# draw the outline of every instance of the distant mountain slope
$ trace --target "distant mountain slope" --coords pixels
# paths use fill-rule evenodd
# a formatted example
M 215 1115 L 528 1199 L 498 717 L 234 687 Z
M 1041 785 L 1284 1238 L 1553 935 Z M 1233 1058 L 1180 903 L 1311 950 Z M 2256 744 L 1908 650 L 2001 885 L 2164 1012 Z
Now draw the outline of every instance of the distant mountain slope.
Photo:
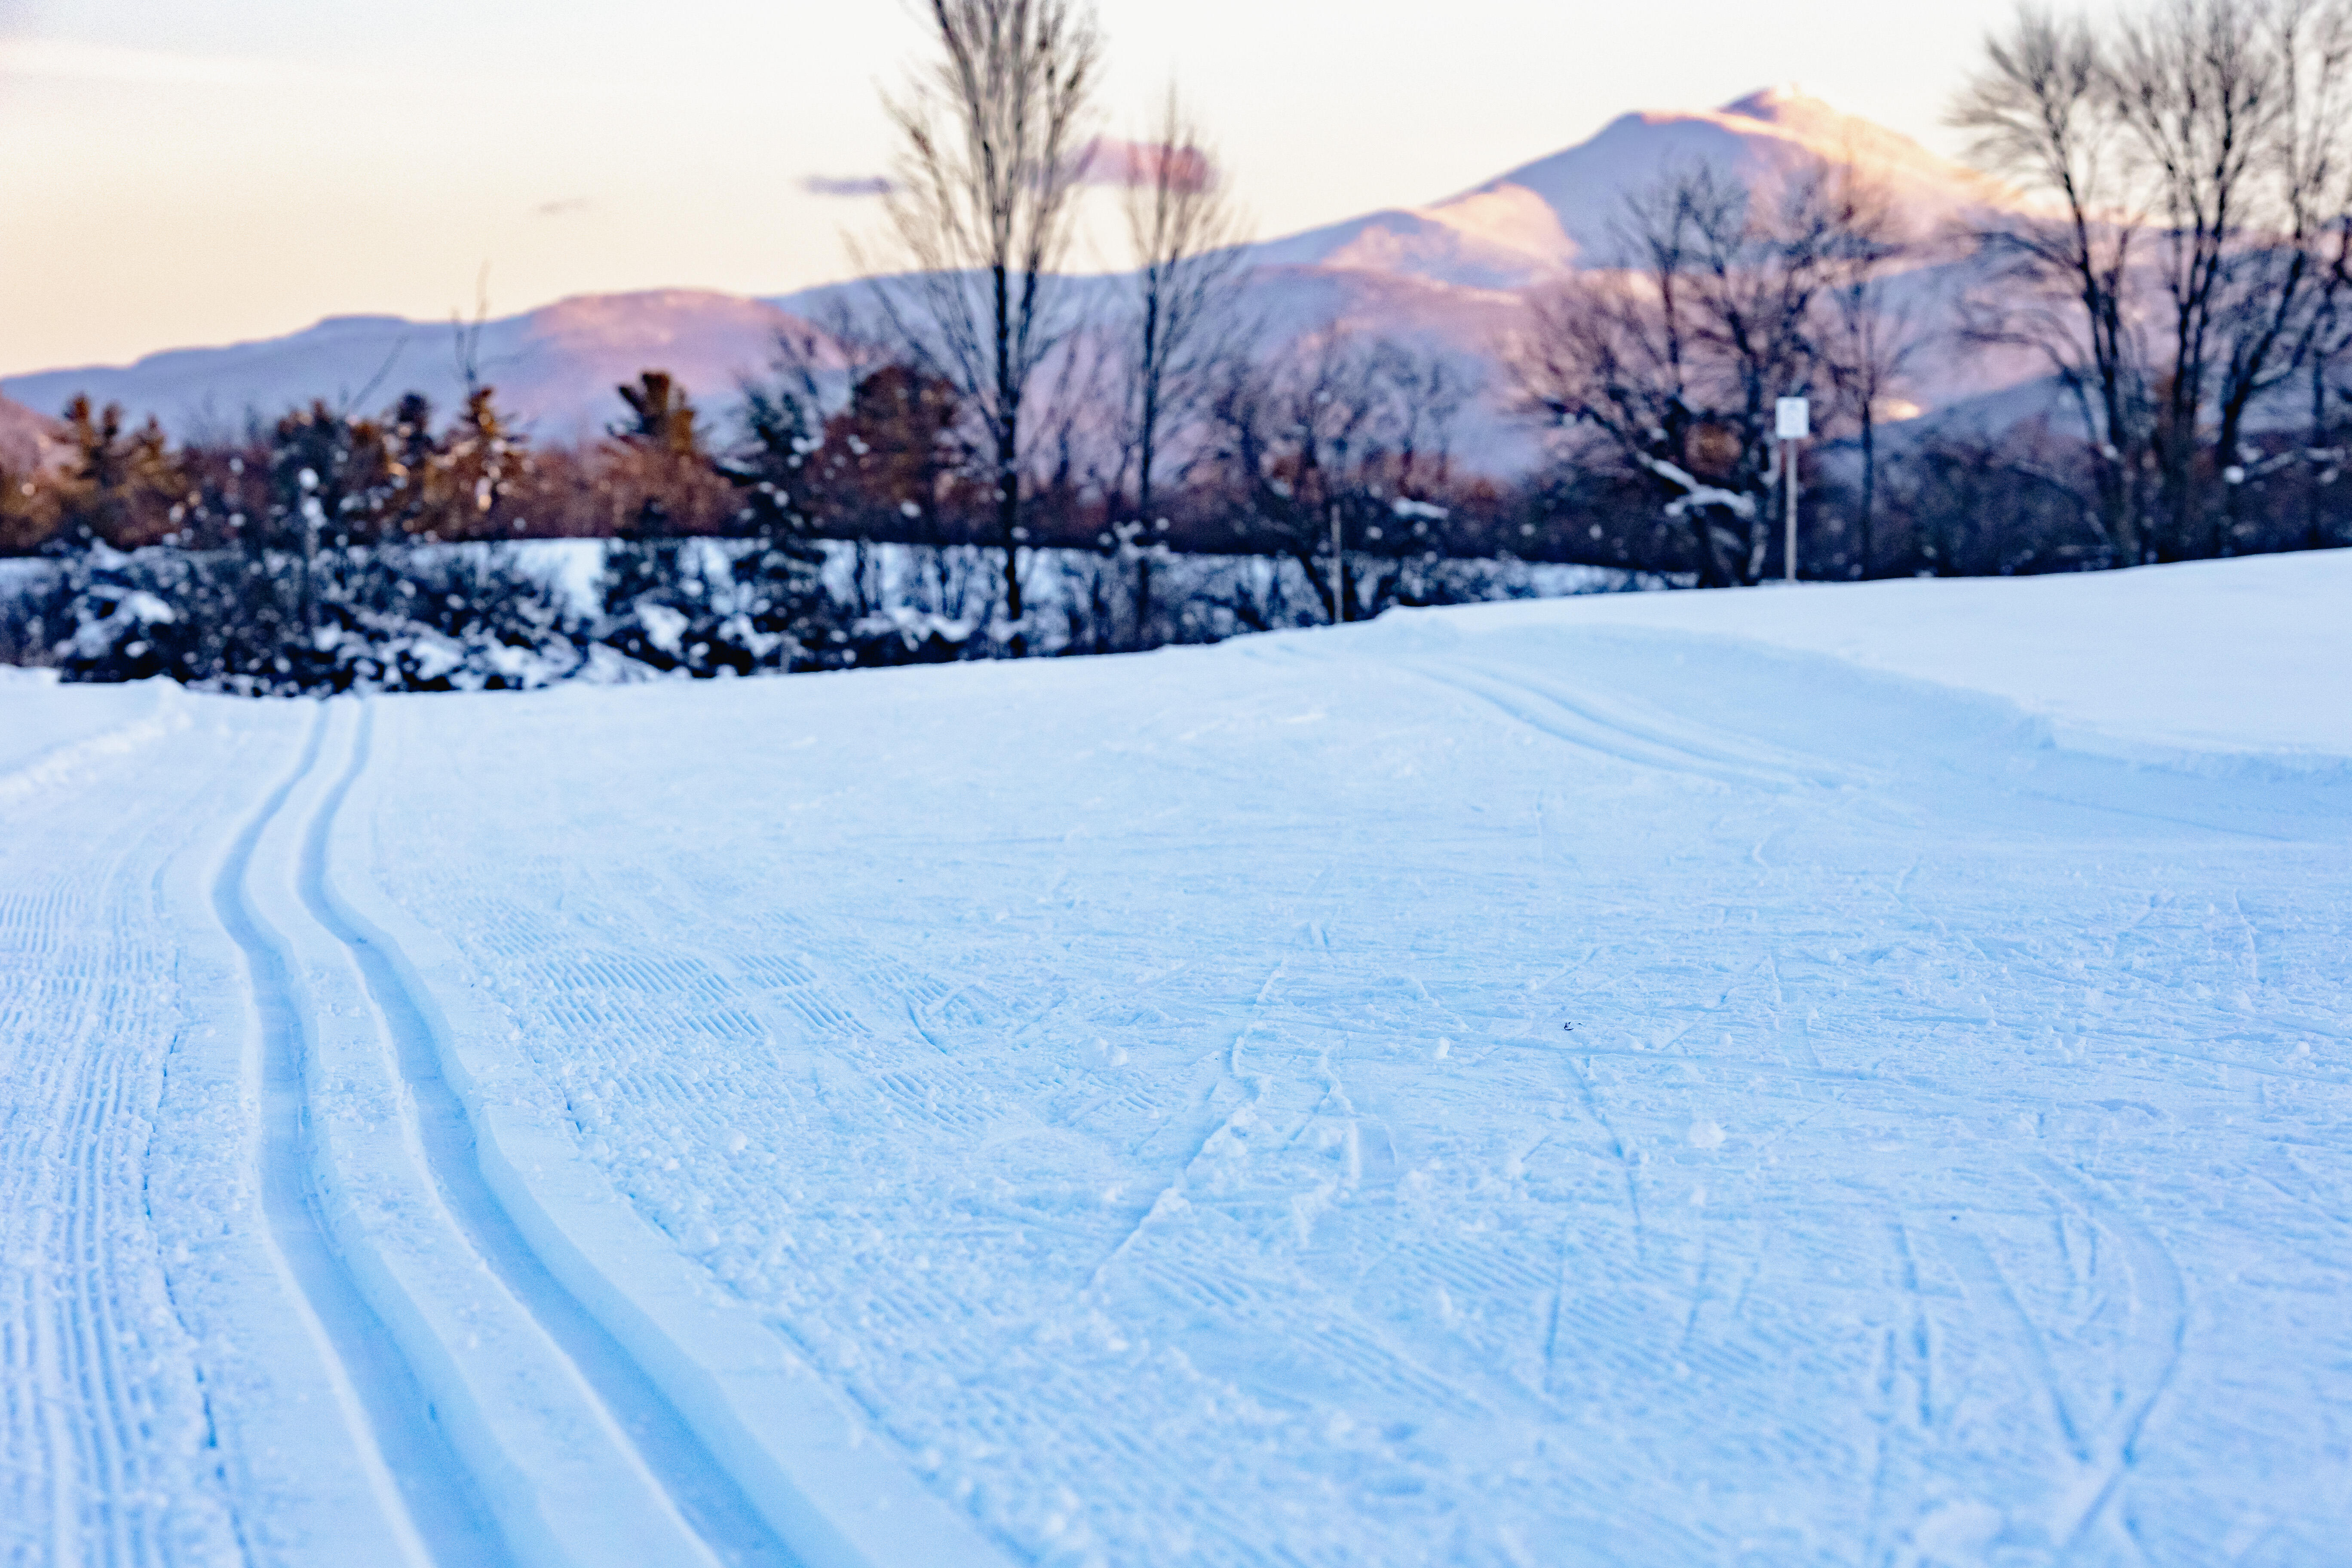
M 1747 188 L 1769 194 L 1801 168 L 1851 164 L 1883 184 L 1907 223 L 1922 230 L 2010 204 L 2002 189 L 1896 134 L 1787 89 L 1756 92 L 1714 111 L 1627 113 L 1587 141 L 1427 206 L 1390 209 L 1249 247 L 1251 316 L 1272 343 L 1332 323 L 1402 338 L 1490 368 L 1525 289 L 1615 261 L 1614 226 L 1627 197 L 1669 168 L 1706 162 Z M 763 369 L 778 328 L 871 305 L 868 284 L 852 280 L 766 300 L 679 289 L 575 298 L 488 323 L 480 336 L 478 367 L 543 439 L 594 434 L 621 411 L 612 388 L 649 366 L 671 370 L 709 409 L 732 402 L 737 382 Z M 56 409 L 76 392 L 159 416 L 180 435 L 225 431 L 311 399 L 370 409 L 413 387 L 448 407 L 461 393 L 449 325 L 372 316 L 332 319 L 281 339 L 153 354 L 130 366 L 60 370 L 0 380 L 0 389 L 39 410 Z M 1461 456 L 1496 471 L 1522 468 L 1535 453 L 1531 437 L 1490 400 L 1465 416 Z M 1944 400 L 1977 395 L 2016 378 L 2019 371 L 1974 367 L 1937 390 Z M 1906 285 L 1916 300 L 1941 299 L 1947 281 L 1929 269 Z M 1108 304 L 1118 279 L 1085 279 L 1083 290 Z
M 1904 225 L 1916 234 L 2015 205 L 2011 192 L 1894 132 L 1787 89 L 1760 90 L 1714 111 L 1639 112 L 1621 116 L 1591 139 L 1429 206 L 1380 212 L 1260 246 L 1255 254 L 1267 264 L 1316 266 L 1419 276 L 1458 286 L 1517 289 L 1575 269 L 1622 265 L 1615 231 L 1628 198 L 1674 168 L 1708 164 L 1744 188 L 1769 196 L 1800 171 L 1831 164 L 1851 167 L 1885 191 Z
M 14 400 L 0 395 L 0 470 L 17 476 L 53 466 L 63 456 L 64 446 L 56 422 Z
M 673 289 L 579 297 L 484 324 L 476 348 L 478 371 L 544 437 L 567 438 L 596 432 L 623 411 L 613 389 L 649 367 L 667 368 L 709 402 L 730 402 L 738 378 L 762 371 L 777 333 L 795 320 L 773 304 L 716 291 Z M 158 415 L 179 435 L 222 433 L 239 429 L 251 413 L 272 418 L 289 406 L 320 398 L 338 407 L 374 410 L 406 390 L 422 391 L 446 409 L 463 398 L 453 326 L 384 315 L 332 318 L 289 336 L 216 348 L 176 350 L 148 356 L 130 366 L 52 371 L 0 381 L 0 390 L 36 408 L 59 407 L 76 393 Z

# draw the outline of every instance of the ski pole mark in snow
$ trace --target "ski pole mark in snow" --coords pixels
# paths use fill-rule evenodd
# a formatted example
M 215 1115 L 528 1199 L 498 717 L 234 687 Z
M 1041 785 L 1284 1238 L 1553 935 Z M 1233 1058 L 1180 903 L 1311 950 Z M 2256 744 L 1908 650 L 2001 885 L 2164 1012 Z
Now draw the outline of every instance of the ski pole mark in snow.
M 2096 1437 L 2095 1462 L 2103 1479 L 2065 1541 L 2064 1552 L 2073 1554 L 2110 1507 L 2126 1475 L 2140 1462 L 2142 1438 L 2150 1417 L 2172 1383 L 2182 1359 L 2189 1317 L 2185 1286 L 2176 1259 L 2158 1235 L 2125 1211 L 2088 1178 L 2043 1156 L 2033 1161 L 2036 1175 L 2090 1214 L 2094 1224 L 2122 1240 L 2130 1283 L 2125 1343 L 2118 1359 L 2115 1408 Z
M 1189 1206 L 1184 1189 L 1187 1179 L 1221 1139 L 1230 1139 L 1238 1126 L 1238 1119 L 1253 1114 L 1263 1098 L 1264 1080 L 1244 1073 L 1241 1057 L 1243 1043 L 1263 1012 L 1291 960 L 1286 954 L 1270 969 L 1227 1047 L 1221 1072 L 1199 1097 L 1203 1111 L 1214 1108 L 1218 1089 L 1228 1084 L 1249 1087 L 1249 1097 L 1196 1135 L 1192 1152 L 1111 1249 L 1097 1262 L 1087 1279 L 1087 1293 L 1098 1292 L 1108 1271 L 1136 1245 L 1153 1218 L 1172 1215 Z

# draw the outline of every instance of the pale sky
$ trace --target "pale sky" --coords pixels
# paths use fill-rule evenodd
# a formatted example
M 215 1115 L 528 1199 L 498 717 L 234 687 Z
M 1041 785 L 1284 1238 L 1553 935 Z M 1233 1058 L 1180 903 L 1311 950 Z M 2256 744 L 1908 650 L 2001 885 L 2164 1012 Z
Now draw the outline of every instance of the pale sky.
M 499 315 L 581 293 L 682 285 L 770 295 L 846 274 L 841 232 L 873 226 L 873 202 L 808 195 L 803 179 L 878 173 L 890 152 L 876 89 L 898 79 L 921 35 L 901 0 L 0 0 L 0 374 L 127 360 L 160 349 L 278 335 L 327 315 L 384 312 L 436 320 L 471 303 L 483 264 Z M 1172 75 L 1224 152 L 1237 191 L 1268 237 L 1379 207 L 1432 201 L 1582 139 L 1625 110 L 1709 108 L 1780 80 L 1950 152 L 1940 117 L 1956 84 L 2013 0 L 1881 1 L 1101 0 L 1109 65 L 1103 97 L 1108 130 L 1133 129 Z

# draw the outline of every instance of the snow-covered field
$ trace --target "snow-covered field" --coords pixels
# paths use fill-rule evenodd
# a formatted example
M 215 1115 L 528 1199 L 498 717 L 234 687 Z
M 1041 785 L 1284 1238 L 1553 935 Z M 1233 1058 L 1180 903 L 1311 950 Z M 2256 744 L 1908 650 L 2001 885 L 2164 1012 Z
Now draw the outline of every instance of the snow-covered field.
M 2352 1515 L 2352 552 L 2075 578 L 1578 599 L 1392 616 L 1370 626 L 1131 658 L 503 696 L 264 704 L 0 679 L 0 1561 L 31 1563 L 843 1564 L 2309 1564 L 2347 1561 Z

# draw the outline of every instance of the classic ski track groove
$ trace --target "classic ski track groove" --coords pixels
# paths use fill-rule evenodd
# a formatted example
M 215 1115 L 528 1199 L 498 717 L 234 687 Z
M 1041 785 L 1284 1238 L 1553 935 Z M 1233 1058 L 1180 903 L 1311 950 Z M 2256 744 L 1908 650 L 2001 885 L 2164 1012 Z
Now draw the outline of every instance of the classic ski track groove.
M 441 1043 L 448 1077 L 484 1137 L 478 1150 L 486 1175 L 537 1254 L 625 1346 L 757 1506 L 785 1548 L 811 1568 L 919 1568 L 1009 1561 L 961 1509 L 927 1492 L 919 1478 L 863 1435 L 887 1426 L 851 1381 L 827 1389 L 811 1377 L 792 1325 L 703 1295 L 698 1266 L 679 1255 L 674 1233 L 643 1208 L 645 1194 L 612 1191 L 568 1135 L 551 1138 L 509 1110 L 488 1084 L 521 1068 L 520 1053 L 496 1018 L 467 1009 L 463 958 L 367 883 L 336 892 L 363 933 L 379 942 Z M 567 975 L 604 972 L 722 1010 L 728 1025 L 714 1037 L 732 1042 L 763 1037 L 757 1008 L 744 1013 L 724 973 L 692 956 L 662 956 L 658 944 L 610 949 L 607 931 L 586 935 L 542 928 L 520 941 L 483 941 L 483 949 Z M 341 835 L 329 881 L 346 875 L 341 857 L 352 836 Z M 445 975 L 451 991 L 423 990 L 425 974 Z M 643 1295 L 632 1300 L 613 1283 L 625 1278 Z M 541 1180 L 555 1184 L 541 1204 L 534 1188 Z M 691 1034 L 706 1033 L 697 1018 L 679 1022 Z
M 312 918 L 350 952 L 383 1019 L 421 1131 L 425 1157 L 442 1201 L 478 1256 L 587 1383 L 680 1514 L 724 1562 L 792 1566 L 799 1562 L 654 1380 L 539 1258 L 490 1186 L 480 1166 L 472 1120 L 443 1072 L 440 1044 L 383 946 L 336 898 L 326 870 L 328 839 L 349 793 L 368 764 L 376 710 L 364 708 L 351 762 L 306 832 L 300 880 L 302 900 Z
M 16 1062 L 0 1131 L 33 1133 L 5 1141 L 18 1154 L 0 1170 L 0 1198 L 15 1222 L 56 1237 L 71 1269 L 63 1279 L 33 1268 L 17 1272 L 0 1318 L 0 1375 L 5 1375 L 5 1451 L 37 1451 L 48 1472 L 45 1505 L 25 1495 L 23 1471 L 0 1490 L 0 1508 L 13 1495 L 26 1512 L 0 1522 L 0 1547 L 15 1561 L 32 1540 L 46 1540 L 41 1561 L 131 1564 L 169 1560 L 173 1531 L 160 1530 L 154 1506 L 97 1510 L 91 1505 L 112 1491 L 140 1496 L 170 1484 L 154 1430 L 174 1392 L 157 1342 L 173 1333 L 140 1308 L 169 1303 L 168 1288 L 154 1267 L 152 1220 L 143 1183 L 142 1085 L 163 1074 L 162 1056 L 112 1048 L 112 1040 L 151 1021 L 126 1012 L 140 987 L 121 971 L 119 947 L 101 969 L 85 962 L 76 918 L 114 910 L 131 895 L 124 868 L 141 854 L 166 862 L 185 826 L 177 811 L 190 792 L 170 791 L 108 839 L 113 851 L 72 881 L 86 896 L 45 890 L 0 901 L 0 931 L 21 930 L 27 940 L 17 954 L 33 994 L 65 993 L 79 999 L 71 1030 Z M 22 1396 L 41 1387 L 71 1391 L 73 1398 Z M 202 1413 L 201 1385 L 187 1394 Z
M 708 1563 L 719 1560 L 683 1517 L 689 1510 L 711 1526 L 734 1562 L 793 1563 L 710 1498 L 727 1480 L 701 1474 L 682 1500 L 664 1489 L 639 1447 L 662 1445 L 671 1479 L 706 1458 L 653 1410 L 628 1405 L 629 1362 L 587 1368 L 569 1358 L 541 1321 L 561 1310 L 529 1295 L 536 1256 L 501 1249 L 498 1222 L 467 1199 L 486 1197 L 465 1121 L 449 1120 L 454 1099 L 429 1058 L 430 1039 L 401 1039 L 393 1019 L 420 1016 L 407 995 L 360 994 L 383 974 L 381 955 L 354 946 L 325 892 L 325 851 L 337 807 L 367 763 L 336 704 L 320 710 L 297 766 L 242 829 L 215 887 L 215 911 L 243 955 L 260 1026 L 261 1177 L 272 1240 L 332 1354 L 335 1394 L 372 1468 L 395 1554 L 438 1564 Z M 594 1387 L 616 1388 L 640 1435 L 634 1445 Z M 337 744 L 350 746 L 350 759 L 327 786 L 321 759 Z M 257 884 L 266 868 L 287 886 Z
M 323 707 L 312 721 L 300 760 L 241 827 L 215 884 L 214 905 L 221 924 L 241 951 L 258 1036 L 247 1073 L 259 1110 L 260 1194 L 271 1245 L 307 1310 L 309 1330 L 323 1345 L 334 1392 L 367 1464 L 400 1556 L 453 1564 L 467 1561 L 492 1564 L 506 1561 L 472 1480 L 431 1415 L 413 1369 L 394 1345 L 337 1244 L 321 1205 L 310 1098 L 310 1052 L 284 936 L 261 923 L 249 886 L 257 847 L 321 755 L 330 718 Z
M 1627 763 L 1747 788 L 1838 787 L 1854 782 L 1853 774 L 1763 747 L 1739 747 L 1720 734 L 1703 739 L 1608 711 L 1590 700 L 1571 700 L 1554 688 L 1488 667 L 1473 668 L 1416 660 L 1394 667 L 1471 696 L 1514 721 L 1565 744 L 1606 755 Z

